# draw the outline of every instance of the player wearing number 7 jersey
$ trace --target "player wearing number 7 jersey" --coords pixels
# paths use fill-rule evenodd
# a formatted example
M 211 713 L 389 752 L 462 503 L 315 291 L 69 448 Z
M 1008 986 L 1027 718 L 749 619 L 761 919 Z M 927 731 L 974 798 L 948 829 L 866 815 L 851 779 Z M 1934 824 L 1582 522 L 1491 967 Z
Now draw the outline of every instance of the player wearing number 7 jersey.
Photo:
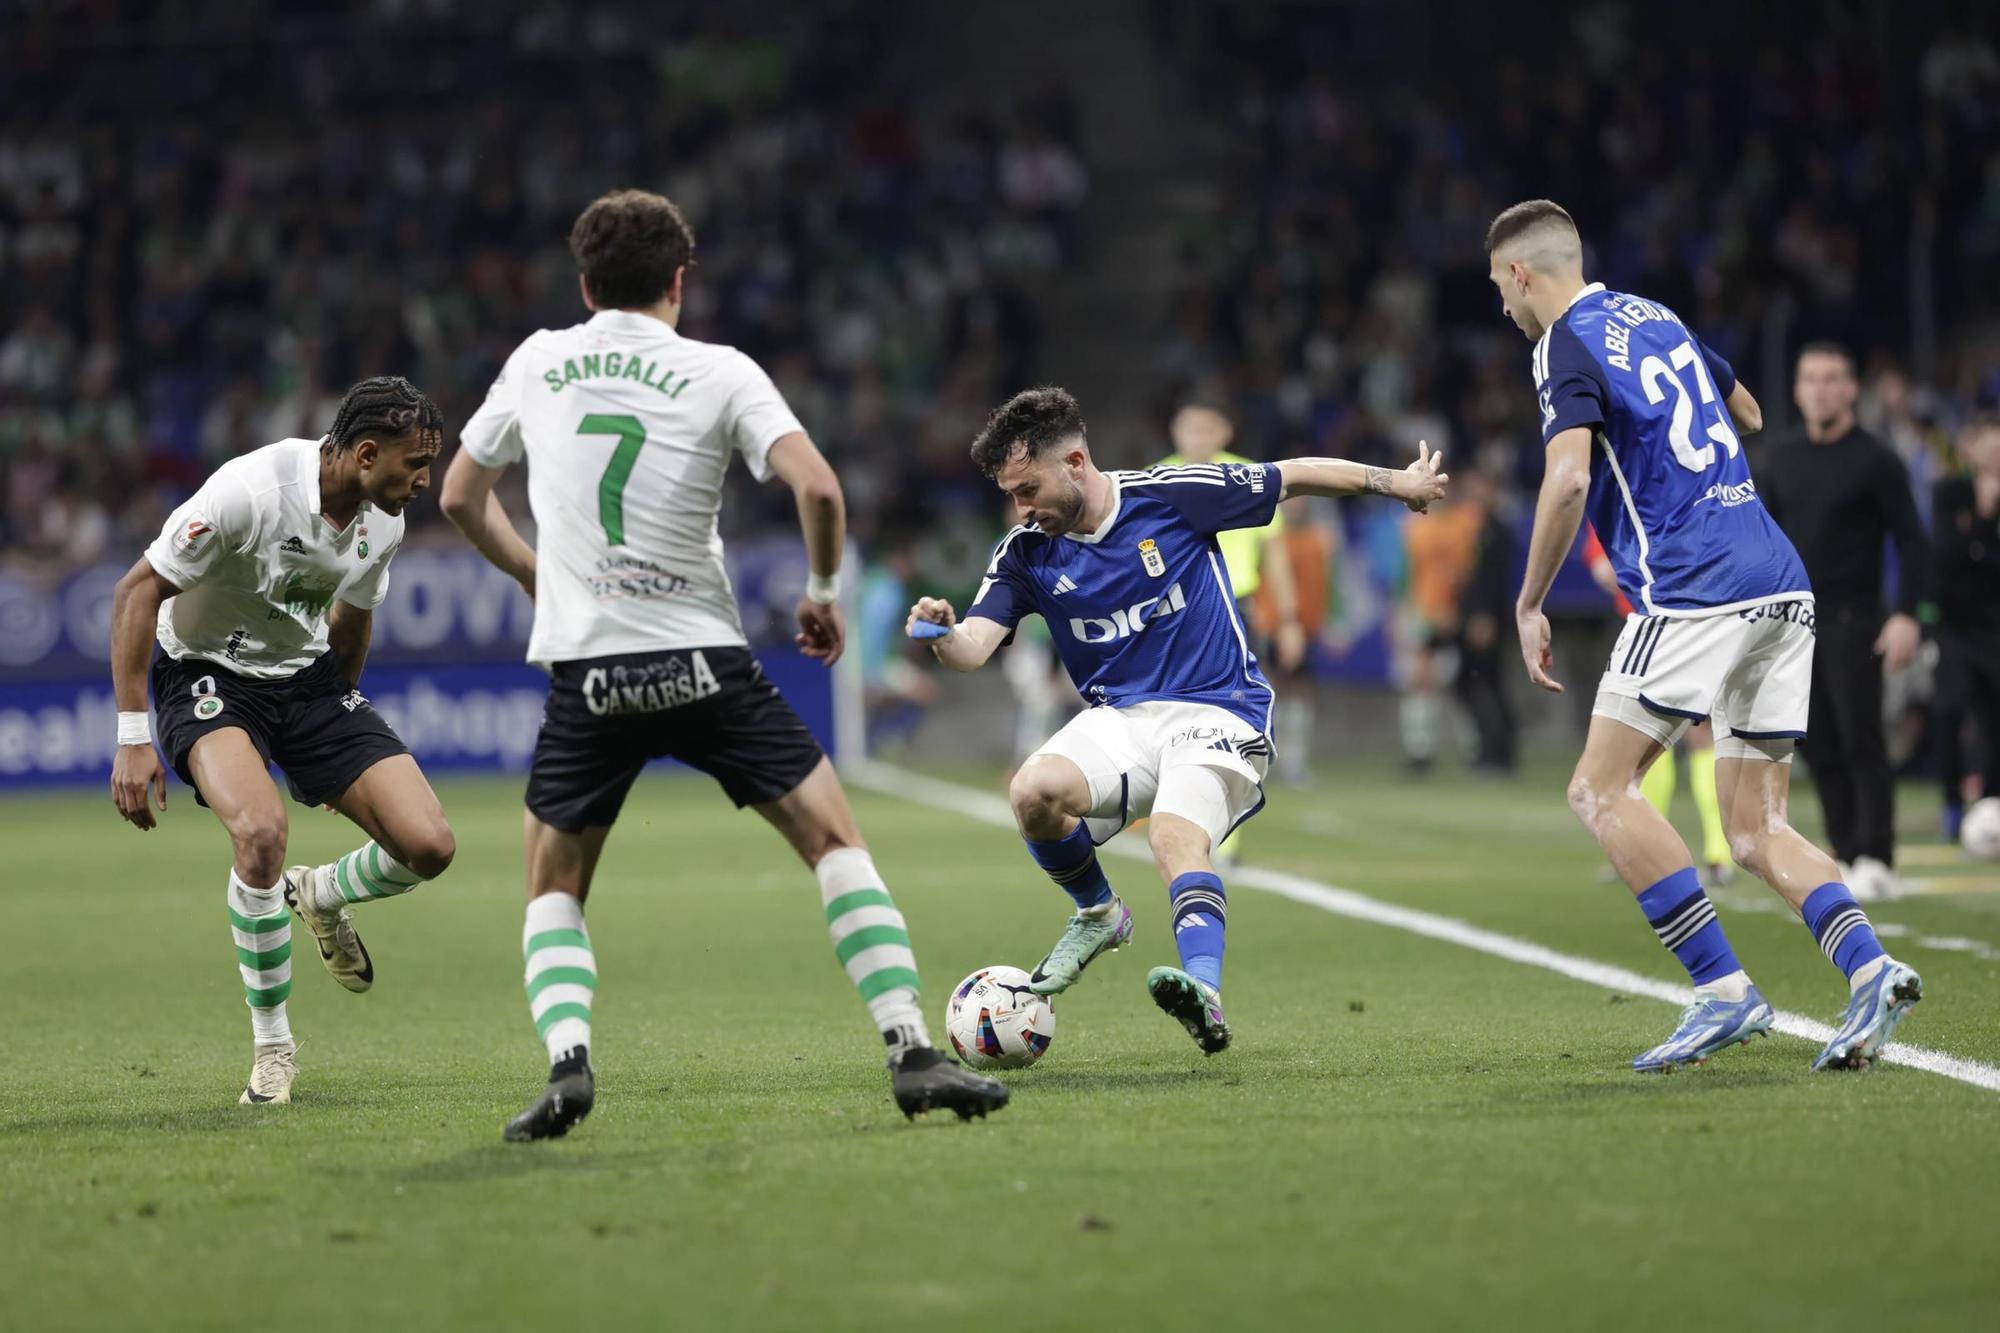
M 648 760 L 670 755 L 715 777 L 738 806 L 753 806 L 815 871 L 835 951 L 887 1044 L 893 1092 L 906 1114 L 947 1107 L 965 1118 L 1004 1106 L 1006 1087 L 965 1071 L 931 1047 L 918 1000 L 918 975 L 905 924 L 870 859 L 831 763 L 749 653 L 716 526 L 724 475 L 736 455 L 760 481 L 776 475 L 795 493 L 813 574 L 798 610 L 800 648 L 831 666 L 845 636 L 836 592 L 845 516 L 840 484 L 764 371 L 740 351 L 683 337 L 676 330 L 695 238 L 671 201 L 639 191 L 617 191 L 594 202 L 570 233 L 589 321 L 532 335 L 514 352 L 464 431 L 443 485 L 442 508 L 485 556 L 520 582 L 537 603 L 528 657 L 551 673 L 551 690 L 526 792 L 526 988 L 532 1016 L 552 1062 L 547 1088 L 505 1131 L 509 1141 L 559 1137 L 589 1112 L 594 1100 L 590 1017 L 597 972 L 582 909 L 597 861 L 631 784 Z M 531 549 L 512 526 L 492 489 L 504 468 L 525 459 L 538 543 Z
M 1504 210 L 1488 232 L 1489 273 L 1509 318 L 1536 342 L 1533 365 L 1548 460 L 1517 615 L 1526 667 L 1537 686 L 1559 693 L 1543 601 L 1587 511 L 1633 607 L 1599 686 L 1586 746 L 1567 791 L 1571 808 L 1599 841 L 1654 929 L 1695 982 L 1694 998 L 1673 1035 L 1633 1061 L 1640 1072 L 1670 1070 L 1767 1030 L 1775 1015 L 1738 963 L 1680 837 L 1639 793 L 1639 775 L 1693 720 L 1712 719 L 1718 793 L 1731 852 L 1799 912 L 1828 958 L 1849 977 L 1846 1018 L 1813 1067 L 1856 1068 L 1868 1064 L 1922 992 L 1916 972 L 1887 956 L 1832 859 L 1789 827 L 1786 816 L 1791 753 L 1806 731 L 1815 623 L 1810 585 L 1796 553 L 1758 499 L 1737 435 L 1760 427 L 1761 410 L 1730 369 L 1666 307 L 1583 280 L 1581 242 L 1572 218 L 1555 203 L 1535 199 Z

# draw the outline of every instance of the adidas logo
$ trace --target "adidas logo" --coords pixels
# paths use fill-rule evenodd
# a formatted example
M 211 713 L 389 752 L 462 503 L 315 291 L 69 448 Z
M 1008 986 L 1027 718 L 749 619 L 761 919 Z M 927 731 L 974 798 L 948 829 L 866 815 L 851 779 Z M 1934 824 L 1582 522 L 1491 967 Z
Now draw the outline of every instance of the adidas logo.
M 1054 587 L 1054 591 L 1057 595 L 1075 591 L 1078 585 L 1066 574 L 1060 576 Z
M 291 536 L 281 543 L 279 549 L 285 552 L 297 554 L 305 554 L 305 548 L 300 538 L 296 536 Z

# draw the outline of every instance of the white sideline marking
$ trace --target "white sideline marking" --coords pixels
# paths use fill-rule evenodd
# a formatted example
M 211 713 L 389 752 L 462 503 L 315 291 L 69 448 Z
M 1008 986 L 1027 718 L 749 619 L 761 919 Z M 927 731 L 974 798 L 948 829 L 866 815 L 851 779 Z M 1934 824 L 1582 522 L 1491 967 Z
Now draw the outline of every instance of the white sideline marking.
M 1458 919 L 1390 903 L 1288 873 L 1240 865 L 1229 876 L 1231 884 L 1262 890 L 1338 915 L 1394 928 L 1558 974 L 1612 991 L 1636 994 L 1681 1007 L 1692 1001 L 1692 989 L 1471 925 Z M 1009 805 L 998 796 L 872 760 L 856 760 L 842 768 L 860 786 L 1008 829 L 1016 827 Z M 1897 1041 L 1881 1049 L 1878 1058 L 2000 1093 L 2000 1067 Z M 1831 1026 L 1789 1011 L 1778 1011 L 1773 1030 L 1823 1046 L 1836 1032 Z M 1100 850 L 1150 863 L 1151 854 L 1142 838 L 1125 832 Z

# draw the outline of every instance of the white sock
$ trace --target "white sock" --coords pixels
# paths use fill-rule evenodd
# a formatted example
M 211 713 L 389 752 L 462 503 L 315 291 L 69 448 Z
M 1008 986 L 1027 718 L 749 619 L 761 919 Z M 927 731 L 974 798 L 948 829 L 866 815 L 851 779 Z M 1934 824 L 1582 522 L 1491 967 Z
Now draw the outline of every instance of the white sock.
M 292 987 L 290 914 L 282 898 L 281 884 L 259 889 L 247 884 L 231 869 L 226 900 L 242 978 L 253 1023 L 253 1039 L 257 1045 L 284 1045 L 293 1043 L 285 1005 Z
M 1696 987 L 1696 996 L 1717 998 L 1733 1003 L 1741 1002 L 1747 995 L 1751 984 L 1746 971 L 1741 969 Z
M 1892 960 L 1885 954 L 1860 966 L 1849 979 L 1851 991 L 1857 991 L 1871 980 Z
M 327 865 L 315 868 L 309 883 L 315 910 L 322 913 L 334 912 L 346 905 L 405 894 L 424 881 L 422 877 L 399 861 L 373 840 Z
M 866 1006 L 893 1057 L 912 1047 L 927 1047 L 931 1043 L 919 1001 L 918 976 L 904 918 L 898 911 L 866 849 L 850 847 L 827 853 L 815 867 L 829 931 L 837 957 Z
M 1108 902 L 1091 907 L 1078 909 L 1077 915 L 1094 920 L 1103 920 L 1109 918 L 1119 905 L 1120 900 L 1115 894 Z
M 588 1048 L 591 1042 L 591 1012 L 598 975 L 580 901 L 568 893 L 550 892 L 530 900 L 525 911 L 523 938 L 526 990 L 533 1019 L 553 1063 L 578 1047 Z

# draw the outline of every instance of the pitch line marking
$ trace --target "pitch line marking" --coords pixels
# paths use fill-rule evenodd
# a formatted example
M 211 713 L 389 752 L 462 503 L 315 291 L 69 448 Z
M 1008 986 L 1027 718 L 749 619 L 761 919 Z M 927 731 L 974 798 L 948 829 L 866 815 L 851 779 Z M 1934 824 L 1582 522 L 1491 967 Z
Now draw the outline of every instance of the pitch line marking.
M 1609 990 L 1640 995 L 1680 1007 L 1692 1002 L 1692 989 L 1479 927 L 1451 917 L 1399 905 L 1281 871 L 1240 866 L 1229 875 L 1230 883 L 1267 892 L 1338 915 L 1389 927 L 1555 973 Z M 842 767 L 851 779 L 862 787 L 1011 830 L 1016 826 L 1009 805 L 996 795 L 872 760 L 856 760 Z M 1897 1041 L 1883 1048 L 1877 1058 L 2000 1093 L 2000 1067 Z M 1773 1029 L 1778 1032 L 1823 1046 L 1834 1035 L 1834 1027 L 1795 1013 L 1779 1010 Z M 1099 850 L 1150 863 L 1151 854 L 1144 841 L 1125 832 Z

